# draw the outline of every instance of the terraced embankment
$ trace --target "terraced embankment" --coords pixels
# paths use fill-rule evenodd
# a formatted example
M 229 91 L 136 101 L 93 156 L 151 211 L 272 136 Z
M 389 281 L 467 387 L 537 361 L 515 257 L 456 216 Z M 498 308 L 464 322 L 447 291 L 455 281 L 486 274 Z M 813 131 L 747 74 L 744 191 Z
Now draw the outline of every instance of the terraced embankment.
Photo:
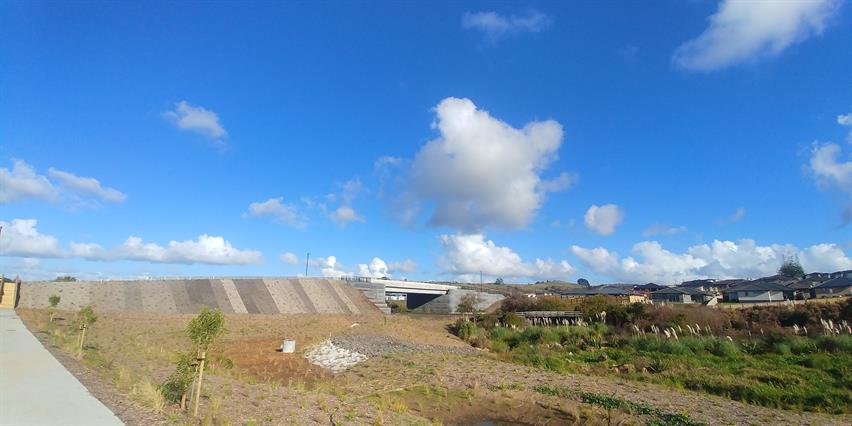
M 202 306 L 217 308 L 226 313 L 249 314 L 366 314 L 380 313 L 375 305 L 359 290 L 342 281 L 312 278 L 212 278 L 200 279 L 114 281 L 44 282 L 27 282 L 21 284 L 19 307 L 39 309 L 47 308 L 49 295 L 55 295 L 62 297 L 58 309 L 74 311 L 88 305 L 101 312 L 140 312 L 170 314 L 190 314 L 198 312 Z

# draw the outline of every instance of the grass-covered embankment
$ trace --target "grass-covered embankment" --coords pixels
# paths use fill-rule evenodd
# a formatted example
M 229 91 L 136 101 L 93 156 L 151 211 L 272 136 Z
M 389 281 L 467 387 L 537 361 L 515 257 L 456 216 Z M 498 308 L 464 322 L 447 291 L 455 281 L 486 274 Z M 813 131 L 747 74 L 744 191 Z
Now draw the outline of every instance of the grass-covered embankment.
M 534 326 L 511 328 L 500 326 L 486 328 L 464 320 L 457 327 L 458 335 L 476 346 L 488 348 L 503 360 L 559 372 L 622 376 L 629 379 L 655 383 L 709 393 L 767 407 L 833 413 L 852 413 L 852 335 L 829 335 L 810 337 L 779 334 L 733 339 L 715 336 L 688 336 L 667 338 L 664 334 L 619 335 L 602 323 L 579 326 L 540 327 Z

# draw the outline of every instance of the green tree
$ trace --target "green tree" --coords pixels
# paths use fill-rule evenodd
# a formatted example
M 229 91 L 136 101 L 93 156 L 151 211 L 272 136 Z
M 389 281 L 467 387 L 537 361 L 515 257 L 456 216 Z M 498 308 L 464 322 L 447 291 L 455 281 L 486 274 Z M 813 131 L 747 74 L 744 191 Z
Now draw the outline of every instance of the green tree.
M 176 365 L 176 369 L 166 380 L 160 388 L 161 392 L 166 400 L 173 403 L 180 403 L 181 410 L 186 410 L 187 395 L 195 375 L 195 361 L 197 354 L 193 351 L 177 353 Z
M 194 397 L 194 406 L 193 415 L 197 417 L 200 398 L 203 375 L 207 352 L 212 343 L 224 332 L 224 319 L 222 313 L 217 309 L 211 309 L 204 306 L 198 316 L 191 320 L 187 327 L 187 333 L 194 344 L 199 361 L 197 385 Z
M 54 295 L 49 296 L 48 300 L 50 307 L 50 322 L 52 323 L 54 320 L 56 312 L 56 309 L 61 299 L 60 296 L 54 294 Z
M 89 327 L 96 322 L 97 318 L 96 314 L 91 306 L 86 306 L 77 313 L 77 322 L 81 331 L 78 344 L 78 357 L 82 358 L 85 341 L 86 332 Z
M 72 276 L 59 276 L 53 281 L 60 282 L 76 282 L 77 280 L 77 278 Z
M 786 258 L 783 263 L 778 270 L 778 274 L 787 277 L 793 278 L 797 278 L 804 277 L 805 273 L 803 268 L 799 262 L 797 257 L 792 257 L 790 258 Z

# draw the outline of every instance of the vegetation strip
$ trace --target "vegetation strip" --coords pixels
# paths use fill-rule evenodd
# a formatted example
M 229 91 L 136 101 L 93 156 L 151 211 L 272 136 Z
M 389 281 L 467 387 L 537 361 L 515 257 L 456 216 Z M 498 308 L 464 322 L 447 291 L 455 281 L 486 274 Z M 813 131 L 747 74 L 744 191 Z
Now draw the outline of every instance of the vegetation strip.
M 704 424 L 692 420 L 687 414 L 679 414 L 669 413 L 652 406 L 615 397 L 586 392 L 576 391 L 562 387 L 551 387 L 543 385 L 538 385 L 533 388 L 534 391 L 545 395 L 556 396 L 566 398 L 579 398 L 582 402 L 600 406 L 608 410 L 619 409 L 635 414 L 651 416 L 657 418 L 649 425 L 662 426 L 699 426 Z

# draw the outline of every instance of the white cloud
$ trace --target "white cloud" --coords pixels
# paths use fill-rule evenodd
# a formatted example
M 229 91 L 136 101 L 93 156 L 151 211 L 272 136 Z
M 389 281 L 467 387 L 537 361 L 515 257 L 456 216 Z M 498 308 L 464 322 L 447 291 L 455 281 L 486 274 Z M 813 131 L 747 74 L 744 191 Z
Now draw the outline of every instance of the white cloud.
M 606 236 L 611 235 L 615 232 L 616 227 L 622 223 L 625 215 L 623 209 L 616 205 L 612 204 L 607 204 L 602 206 L 592 205 L 587 211 L 584 217 L 584 221 L 587 228 L 598 234 Z
M 105 201 L 118 202 L 123 202 L 126 198 L 125 194 L 113 188 L 107 187 L 102 187 L 98 180 L 90 177 L 81 177 L 68 172 L 50 168 L 47 173 L 53 178 L 57 180 L 61 186 L 73 192 L 85 194 L 89 194 Z
M 60 202 L 72 208 L 80 206 L 98 207 L 98 200 L 113 202 L 121 202 L 126 199 L 126 195 L 116 189 L 102 186 L 96 178 L 78 176 L 72 173 L 50 168 L 47 173 L 56 183 L 52 182 L 47 176 L 38 174 L 32 166 L 22 160 L 14 160 L 12 169 L 0 168 L 0 205 L 16 201 L 20 201 L 28 199 L 39 199 L 51 202 Z
M 563 279 L 575 272 L 574 268 L 565 261 L 556 262 L 551 259 L 536 259 L 533 263 L 524 262 L 521 257 L 510 248 L 498 246 L 491 240 L 485 240 L 485 236 L 481 234 L 457 234 L 453 235 L 442 235 L 440 239 L 444 252 L 439 261 L 444 271 L 459 276 L 463 276 L 482 273 L 490 277 L 537 278 L 558 278 Z
M 180 129 L 197 133 L 202 135 L 216 142 L 216 144 L 222 147 L 226 145 L 224 141 L 228 134 L 220 122 L 218 114 L 212 111 L 199 106 L 194 106 L 185 101 L 181 101 L 175 104 L 175 110 L 163 112 L 163 115 Z
M 631 256 L 620 258 L 618 254 L 601 247 L 592 249 L 584 248 L 576 245 L 571 247 L 572 252 L 587 266 L 596 272 L 620 280 L 631 282 L 679 283 L 686 280 L 705 278 L 754 278 L 775 274 L 786 257 L 797 255 L 806 271 L 833 271 L 852 268 L 852 259 L 845 255 L 841 248 L 834 244 L 819 244 L 800 250 L 791 245 L 782 245 L 758 246 L 754 240 L 742 239 L 737 242 L 716 240 L 710 244 L 703 244 L 690 247 L 683 253 L 674 253 L 665 249 L 657 241 L 644 241 L 633 245 L 632 252 L 636 257 Z
M 338 278 L 345 276 L 349 276 L 354 275 L 350 272 L 345 271 L 343 265 L 338 262 L 336 257 L 332 255 L 325 258 L 318 258 L 312 263 L 316 266 L 320 268 L 323 277 Z
M 390 275 L 388 265 L 381 259 L 375 256 L 369 264 L 358 264 L 358 276 L 378 278 L 386 277 Z
M 852 126 L 852 113 L 842 115 L 838 115 L 837 119 L 837 123 L 843 126 Z
M 117 259 L 147 261 L 157 263 L 168 263 L 191 264 L 198 263 L 218 265 L 233 265 L 258 264 L 262 262 L 263 257 L 259 251 L 249 250 L 240 250 L 233 247 L 230 242 L 221 237 L 202 234 L 196 240 L 176 241 L 170 241 L 167 246 L 161 246 L 154 243 L 144 243 L 140 237 L 130 236 L 124 243 L 115 250 Z
M 508 16 L 504 16 L 492 11 L 487 12 L 466 12 L 462 18 L 462 28 L 480 31 L 486 38 L 489 42 L 494 43 L 506 36 L 525 33 L 538 33 L 549 27 L 552 22 L 551 18 L 543 13 L 536 11 L 531 11 L 527 14 L 522 16 L 512 15 Z
M 35 172 L 34 168 L 22 160 L 14 160 L 12 169 L 0 168 L 0 204 L 32 198 L 50 201 L 58 200 L 59 192 L 45 176 L 39 175 Z
M 810 169 L 821 188 L 827 189 L 834 188 L 852 194 L 852 160 L 843 162 L 839 160 L 841 153 L 841 147 L 836 144 L 825 144 L 823 145 L 815 145 L 811 152 L 810 165 Z
M 543 181 L 540 175 L 556 157 L 563 135 L 561 124 L 551 120 L 527 123 L 522 129 L 516 129 L 479 109 L 469 99 L 445 98 L 435 109 L 437 117 L 433 127 L 440 131 L 440 136 L 424 145 L 417 154 L 411 166 L 409 188 L 398 198 L 406 201 L 405 213 L 417 212 L 416 204 L 421 201 L 431 202 L 435 205 L 428 224 L 435 226 L 446 226 L 466 231 L 477 231 L 489 226 L 496 226 L 511 229 L 523 228 L 531 221 L 544 199 L 546 192 L 569 181 L 570 177 L 557 178 L 556 183 Z
M 718 11 L 709 18 L 709 26 L 701 35 L 683 44 L 676 50 L 673 60 L 678 66 L 693 70 L 710 71 L 741 63 L 752 62 L 763 57 L 776 56 L 790 46 L 823 32 L 830 17 L 839 9 L 840 1 L 834 0 L 782 1 L 724 0 L 719 4 Z
M 299 263 L 299 259 L 298 258 L 295 254 L 290 252 L 287 252 L 281 255 L 280 254 L 280 259 L 284 262 L 290 265 L 295 265 Z
M 0 254 L 7 256 L 32 257 L 57 257 L 62 256 L 62 252 L 60 248 L 57 240 L 54 236 L 42 234 L 37 230 L 37 219 L 14 219 L 10 222 L 0 221 L 0 227 L 2 227 L 2 231 L 0 231 Z
M 356 222 L 364 222 L 365 219 L 362 216 L 358 215 L 352 207 L 347 205 L 343 205 L 338 207 L 335 211 L 331 213 L 330 218 L 337 224 L 342 227 L 346 227 L 349 223 Z
M 410 273 L 415 271 L 417 267 L 416 262 L 410 259 L 406 259 L 399 262 L 389 262 L 388 267 L 389 272 L 394 273 Z
M 735 223 L 741 221 L 745 217 L 747 213 L 747 209 L 743 207 L 739 207 L 729 216 L 725 218 L 718 221 L 719 224 L 730 224 Z
M 158 263 L 168 263 L 189 264 L 198 263 L 218 265 L 235 264 L 257 264 L 262 262 L 262 254 L 258 251 L 237 249 L 222 237 L 203 234 L 195 240 L 180 241 L 170 241 L 166 247 L 151 243 L 143 243 L 141 238 L 131 236 L 121 245 L 111 250 L 106 250 L 98 244 L 69 242 L 69 250 L 62 250 L 55 236 L 42 234 L 36 229 L 37 219 L 15 219 L 8 223 L 1 220 L 2 232 L 0 236 L 0 254 L 7 256 L 57 258 L 83 258 L 88 260 L 109 261 L 125 260 L 146 261 Z
M 662 235 L 667 236 L 679 234 L 687 231 L 687 228 L 684 226 L 674 226 L 666 224 L 654 224 L 645 229 L 643 233 L 644 237 L 649 237 L 658 235 Z
M 261 202 L 252 202 L 249 206 L 248 212 L 244 214 L 244 217 L 250 216 L 253 217 L 272 217 L 275 221 L 283 223 L 292 227 L 301 229 L 307 227 L 307 221 L 304 217 L 293 204 L 283 203 L 283 197 L 269 199 Z

